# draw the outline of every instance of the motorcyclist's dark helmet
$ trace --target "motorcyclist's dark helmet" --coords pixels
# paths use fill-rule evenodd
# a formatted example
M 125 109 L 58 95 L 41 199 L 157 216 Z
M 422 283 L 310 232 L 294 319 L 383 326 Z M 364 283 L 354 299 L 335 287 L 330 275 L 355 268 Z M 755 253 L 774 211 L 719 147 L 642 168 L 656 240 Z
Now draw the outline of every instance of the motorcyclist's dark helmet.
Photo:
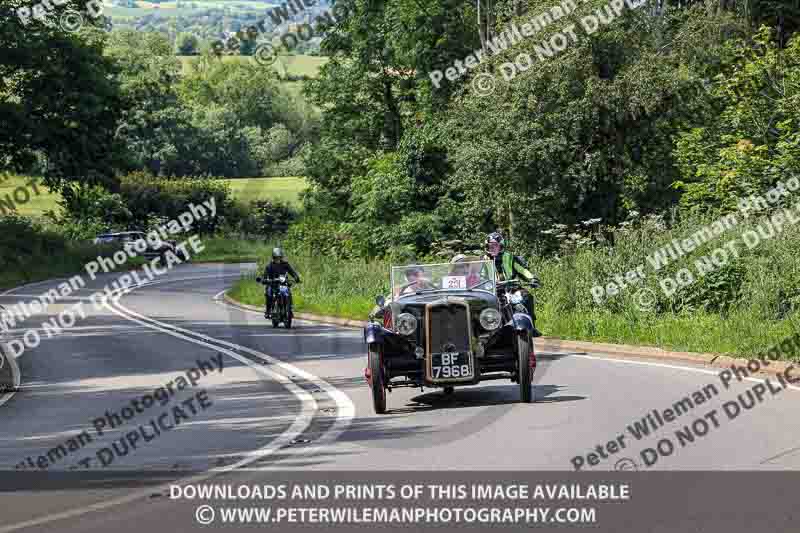
M 486 250 L 489 255 L 493 257 L 497 257 L 501 253 L 502 253 L 505 247 L 505 240 L 502 235 L 498 232 L 493 232 L 486 237 L 485 244 Z
M 276 246 L 273 250 L 272 255 L 272 259 L 274 262 L 278 262 L 282 260 L 283 258 L 283 252 L 281 248 Z

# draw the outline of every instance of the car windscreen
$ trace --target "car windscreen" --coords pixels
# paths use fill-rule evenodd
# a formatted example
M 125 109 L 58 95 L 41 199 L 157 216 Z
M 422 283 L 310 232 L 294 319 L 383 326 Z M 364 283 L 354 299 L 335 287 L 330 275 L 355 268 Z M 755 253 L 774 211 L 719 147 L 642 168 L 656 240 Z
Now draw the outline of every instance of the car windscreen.
M 473 261 L 468 262 L 415 265 L 393 266 L 391 274 L 392 292 L 393 297 L 402 297 L 423 292 L 476 290 L 494 293 L 496 280 L 494 264 L 490 261 Z

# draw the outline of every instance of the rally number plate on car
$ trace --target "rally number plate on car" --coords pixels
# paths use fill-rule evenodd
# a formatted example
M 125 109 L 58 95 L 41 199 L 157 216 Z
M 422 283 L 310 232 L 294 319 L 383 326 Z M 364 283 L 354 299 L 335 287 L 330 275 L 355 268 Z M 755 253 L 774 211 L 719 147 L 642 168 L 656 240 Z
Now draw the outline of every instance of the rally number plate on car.
M 468 353 L 450 352 L 433 353 L 431 361 L 431 376 L 433 380 L 459 380 L 472 379 L 474 375 L 471 358 Z

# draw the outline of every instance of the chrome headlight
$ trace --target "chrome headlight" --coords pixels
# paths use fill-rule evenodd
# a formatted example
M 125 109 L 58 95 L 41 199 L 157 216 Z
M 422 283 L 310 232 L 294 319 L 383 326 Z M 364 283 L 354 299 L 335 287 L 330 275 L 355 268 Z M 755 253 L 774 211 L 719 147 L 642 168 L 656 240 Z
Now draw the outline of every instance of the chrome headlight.
M 523 302 L 523 296 L 521 292 L 520 291 L 516 291 L 511 295 L 510 299 L 510 303 L 513 304 L 519 304 Z
M 500 312 L 493 308 L 487 308 L 480 313 L 479 320 L 481 327 L 487 330 L 491 331 L 496 329 L 500 327 L 501 323 L 501 316 Z
M 411 335 L 415 333 L 417 329 L 417 320 L 414 315 L 407 313 L 401 313 L 395 320 L 395 326 L 398 333 L 406 336 Z

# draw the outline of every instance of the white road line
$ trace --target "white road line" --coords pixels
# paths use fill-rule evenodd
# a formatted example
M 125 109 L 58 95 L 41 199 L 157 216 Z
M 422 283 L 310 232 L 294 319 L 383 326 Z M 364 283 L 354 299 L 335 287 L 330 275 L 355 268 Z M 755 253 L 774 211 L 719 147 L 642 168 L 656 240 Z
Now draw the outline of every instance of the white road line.
M 214 302 L 218 301 L 221 296 L 225 294 L 228 290 L 229 289 L 224 289 L 226 290 L 221 291 L 213 297 Z
M 21 378 L 18 366 L 12 354 L 8 353 L 2 345 L 2 340 L 0 340 L 0 361 L 10 366 L 12 377 L 12 386 L 10 391 L 0 395 L 0 408 L 13 397 L 19 388 L 21 383 Z
M 546 350 L 547 353 L 564 353 L 569 355 L 570 357 L 624 364 L 648 366 L 672 369 L 717 376 L 720 371 L 715 371 L 701 368 L 646 361 L 637 361 L 626 359 L 616 359 L 612 357 L 602 356 L 580 355 L 569 352 L 562 352 Z M 253 310 L 230 305 L 219 298 L 228 291 L 226 289 L 214 297 L 216 302 L 221 305 L 242 311 L 257 314 L 261 314 Z M 754 382 L 763 382 L 763 379 L 748 377 L 746 380 Z M 787 388 L 800 391 L 800 387 L 787 384 Z
M 69 278 L 56 278 L 37 282 L 34 282 L 23 285 L 9 289 L 1 293 L 0 292 L 0 296 L 8 295 L 14 293 L 19 290 L 39 285 L 61 281 L 69 280 Z
M 29 297 L 26 295 L 19 295 L 14 292 L 32 286 L 54 283 L 60 281 L 68 280 L 71 278 L 57 278 L 55 279 L 42 281 L 19 286 L 0 293 L 0 296 L 8 295 L 14 293 L 13 295 L 18 298 L 23 297 Z M 16 375 L 14 389 L 0 397 L 0 406 L 6 403 L 18 392 L 21 385 L 21 376 L 18 365 L 15 364 Z M 234 277 L 241 276 L 241 272 L 237 274 L 226 274 L 203 276 L 207 278 Z M 34 327 L 20 330 L 7 330 L 8 332 L 29 331 L 39 331 L 40 328 Z M 170 280 L 162 280 L 158 281 L 150 281 L 142 283 L 139 288 L 154 283 L 160 283 Z M 63 299 L 84 300 L 90 297 L 71 297 L 60 297 L 59 300 Z M 20 358 L 29 350 L 25 350 L 14 358 Z M 37 316 L 50 316 L 43 314 L 41 315 L 33 315 L 27 318 L 33 318 Z M 93 290 L 92 293 L 101 292 L 98 290 Z M 83 329 L 80 327 L 71 329 Z M 84 291 L 90 289 L 80 289 Z M 50 304 L 54 306 L 59 304 Z M 186 278 L 189 279 L 197 279 L 195 278 Z
M 323 380 L 317 378 L 321 389 L 327 393 L 337 403 L 337 419 L 331 428 L 310 447 L 303 449 L 305 453 L 320 451 L 323 444 L 328 444 L 336 440 L 349 426 L 355 414 L 355 406 L 347 395 L 335 387 Z M 214 298 L 215 302 L 226 308 L 249 312 L 260 315 L 257 311 L 251 310 L 230 305 L 223 301 L 221 297 L 228 289 L 217 294 Z M 312 375 L 293 366 L 276 359 L 270 357 L 266 360 L 277 362 L 275 364 L 295 369 L 293 372 L 299 372 L 295 375 L 306 376 Z M 264 355 L 248 348 L 243 348 L 247 352 L 260 358 Z M 297 322 L 313 324 L 313 322 L 303 321 Z
M 317 442 L 332 442 L 348 428 L 355 414 L 355 406 L 347 395 L 321 378 L 290 364 L 256 350 L 224 340 L 215 338 L 141 315 L 122 305 L 118 300 L 124 295 L 133 291 L 135 286 L 121 291 L 114 297 L 116 308 L 129 318 L 139 323 L 144 320 L 151 322 L 154 328 L 162 331 L 166 329 L 187 334 L 252 355 L 277 367 L 282 369 L 290 375 L 298 376 L 314 384 L 330 396 L 337 406 L 337 416 L 333 425 Z M 203 276 L 201 277 L 186 278 L 171 280 L 162 280 L 148 285 L 181 281 L 214 278 L 220 276 Z M 226 292 L 222 291 L 216 295 L 215 299 Z M 173 335 L 183 338 L 178 332 Z M 233 274 L 229 276 L 239 276 L 242 274 Z
M 336 423 L 325 435 L 318 440 L 318 444 L 333 440 L 347 428 L 356 410 L 349 398 L 343 393 L 323 380 L 294 366 L 248 348 L 193 332 L 140 315 L 121 305 L 117 300 L 124 294 L 131 292 L 135 288 L 130 288 L 116 297 L 116 304 L 120 310 L 108 306 L 114 313 L 133 321 L 174 336 L 221 351 L 236 358 L 236 354 L 215 346 L 179 334 L 180 331 L 248 353 L 273 364 L 309 381 L 315 381 L 319 387 L 327 392 L 340 408 Z M 56 514 L 0 528 L 0 533 L 5 533 L 23 528 L 81 515 L 137 500 L 155 491 L 167 489 L 170 484 L 166 484 L 160 487 L 148 489 L 126 497 L 96 504 L 83 508 Z M 717 376 L 719 372 L 700 368 L 645 361 L 635 361 L 609 357 L 571 354 L 570 357 L 616 363 L 666 368 Z M 259 460 L 262 455 L 245 459 L 233 465 L 219 469 L 212 469 L 205 473 L 180 483 L 184 484 L 195 483 L 235 469 L 252 470 L 241 468 Z M 200 277 L 158 281 L 145 284 L 141 286 L 188 280 L 227 277 L 234 275 Z M 222 291 L 213 298 L 221 305 L 218 298 L 227 291 Z M 764 379 L 752 378 L 744 378 L 750 381 L 760 382 Z M 146 323 L 133 317 L 149 320 L 154 324 Z M 800 391 L 800 387 L 789 385 L 788 388 Z M 342 415 L 350 415 L 344 423 Z M 316 449 L 316 446 L 304 449 L 310 451 Z M 241 311 L 250 311 L 236 307 L 233 307 Z
M 274 361 L 275 365 L 295 375 L 300 376 L 326 391 L 337 404 L 338 408 L 337 419 L 333 427 L 317 441 L 331 442 L 348 427 L 356 410 L 348 397 L 326 382 L 307 372 L 254 350 L 216 339 L 142 316 L 121 305 L 118 300 L 124 295 L 131 292 L 135 287 L 118 292 L 113 305 L 108 298 L 104 298 L 104 305 L 115 314 L 131 321 L 181 339 L 219 351 L 249 366 L 258 372 L 271 377 L 283 384 L 300 399 L 303 410 L 290 427 L 267 446 L 244 454 L 245 458 L 238 462 L 226 467 L 210 469 L 204 473 L 186 480 L 182 480 L 143 490 L 128 496 L 34 519 L 6 526 L 0 527 L 0 533 L 6 533 L 25 528 L 70 518 L 124 504 L 146 497 L 155 492 L 166 490 L 172 485 L 197 483 L 221 474 L 245 467 L 270 455 L 289 444 L 307 429 L 310 424 L 317 406 L 313 397 L 287 377 L 257 365 L 251 361 L 225 348 L 178 333 L 180 331 L 240 350 L 245 351 L 267 361 Z M 142 286 L 198 279 L 219 278 L 224 276 L 217 275 L 192 278 L 165 280 L 143 284 Z M 309 451 L 316 448 L 308 447 Z
M 635 361 L 624 359 L 616 359 L 612 357 L 582 355 L 570 354 L 570 357 L 610 362 L 614 363 L 627 364 L 673 369 L 718 376 L 722 369 L 716 371 L 700 368 L 691 367 L 646 361 Z M 767 376 L 763 378 L 747 377 L 743 380 L 762 383 Z M 800 391 L 800 387 L 793 385 L 787 384 L 787 388 Z
M 254 356 L 284 370 L 291 375 L 298 376 L 313 383 L 331 397 L 337 406 L 337 418 L 332 426 L 316 443 L 328 443 L 337 439 L 349 426 L 355 414 L 355 406 L 347 395 L 324 380 L 295 366 L 253 349 L 226 341 L 221 339 L 217 339 L 170 324 L 165 323 L 140 315 L 117 302 L 116 305 L 127 314 L 151 321 L 159 326 L 190 334 L 237 350 Z M 222 291 L 218 296 L 226 291 Z

